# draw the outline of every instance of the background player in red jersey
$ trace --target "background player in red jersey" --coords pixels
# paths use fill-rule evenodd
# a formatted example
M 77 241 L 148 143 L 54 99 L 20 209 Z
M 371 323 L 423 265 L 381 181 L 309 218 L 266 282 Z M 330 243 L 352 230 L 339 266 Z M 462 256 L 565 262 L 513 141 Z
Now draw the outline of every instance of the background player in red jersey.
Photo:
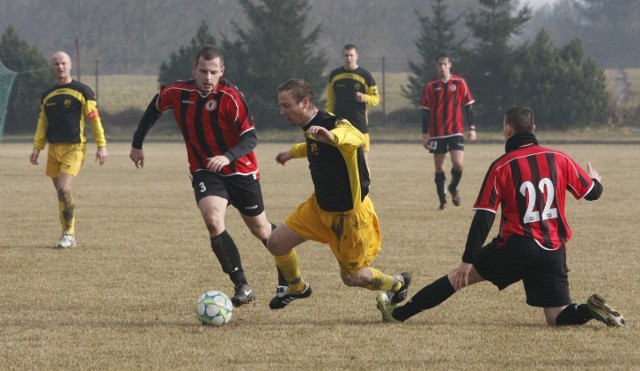
M 565 217 L 564 209 L 566 192 L 570 192 L 576 199 L 597 200 L 603 191 L 598 173 L 588 164 L 586 171 L 567 155 L 560 151 L 540 146 L 534 134 L 535 127 L 533 111 L 527 107 L 514 107 L 505 113 L 503 133 L 506 139 L 506 153 L 492 163 L 486 175 L 474 206 L 475 215 L 470 228 L 461 264 L 446 275 L 423 288 L 402 307 L 392 305 L 384 294 L 377 295 L 378 309 L 382 312 L 384 320 L 390 322 L 404 321 L 422 311 L 439 305 L 459 290 L 469 285 L 487 280 L 491 282 L 501 290 L 518 281 L 523 280 L 528 305 L 543 308 L 548 325 L 581 325 L 592 319 L 596 319 L 610 326 L 624 326 L 624 320 L 621 315 L 605 303 L 603 298 L 598 295 L 591 296 L 585 304 L 573 304 L 569 294 L 565 244 L 571 238 L 571 230 Z M 502 214 L 499 235 L 486 246 L 482 246 L 492 226 L 499 204 Z
M 136 167 L 144 167 L 144 154 L 142 146 L 146 134 L 165 110 L 173 109 L 175 119 L 181 131 L 185 142 L 196 201 L 210 235 L 211 247 L 222 267 L 234 284 L 235 293 L 232 299 L 234 305 L 239 306 L 254 300 L 255 296 L 247 281 L 241 262 L 239 251 L 225 226 L 226 207 L 230 204 L 237 208 L 250 231 L 265 244 L 274 226 L 268 222 L 262 199 L 257 160 L 253 150 L 258 145 L 253 119 L 249 113 L 243 94 L 231 83 L 222 77 L 224 70 L 224 57 L 220 50 L 207 45 L 199 51 L 192 67 L 195 79 L 187 81 L 181 81 L 161 87 L 160 91 L 152 100 L 142 118 L 134 135 L 130 156 Z
M 461 202 L 460 196 L 457 188 L 462 175 L 464 154 L 464 126 L 465 122 L 469 124 L 469 141 L 473 143 L 476 139 L 476 134 L 472 108 L 474 100 L 466 82 L 463 78 L 450 72 L 452 64 L 448 55 L 443 53 L 437 56 L 435 60 L 438 77 L 426 83 L 421 103 L 422 114 L 422 137 L 423 145 L 434 157 L 436 188 L 440 203 L 439 210 L 446 210 L 447 206 L 445 186 L 446 179 L 445 172 L 445 154 L 450 151 L 452 166 L 451 173 L 452 179 L 448 189 L 454 205 L 459 206 Z

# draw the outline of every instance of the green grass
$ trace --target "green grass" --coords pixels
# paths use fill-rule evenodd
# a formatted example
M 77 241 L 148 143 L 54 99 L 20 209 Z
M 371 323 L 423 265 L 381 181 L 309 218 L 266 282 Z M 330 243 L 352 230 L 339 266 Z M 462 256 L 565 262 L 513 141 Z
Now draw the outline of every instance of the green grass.
M 328 247 L 309 242 L 298 248 L 303 275 L 313 285 L 314 295 L 279 312 L 268 309 L 276 278 L 273 261 L 260 242 L 250 235 L 233 207 L 227 209 L 227 228 L 239 246 L 247 275 L 258 297 L 255 304 L 237 309 L 231 322 L 223 328 L 200 328 L 193 314 L 194 301 L 210 288 L 232 293 L 232 286 L 211 252 L 206 229 L 194 201 L 188 177 L 184 145 L 180 139 L 170 142 L 147 142 L 145 169 L 136 169 L 128 158 L 129 143 L 111 143 L 109 162 L 101 167 L 93 162 L 94 145 L 75 185 L 78 247 L 62 252 L 51 248 L 60 235 L 56 197 L 50 180 L 44 176 L 44 161 L 38 166 L 29 165 L 30 142 L 0 144 L 0 280 L 3 289 L 0 304 L 0 369 L 242 369 L 265 370 L 337 369 L 364 370 L 401 369 L 608 369 L 636 369 L 640 363 L 640 297 L 637 217 L 640 203 L 637 145 L 559 145 L 582 165 L 590 160 L 603 178 L 605 193 L 596 203 L 567 198 L 567 213 L 575 236 L 567 246 L 573 300 L 581 302 L 594 292 L 600 293 L 625 316 L 629 327 L 613 330 L 597 322 L 574 328 L 548 328 L 540 309 L 527 307 L 520 283 L 499 292 L 489 284 L 480 284 L 458 293 L 447 302 L 400 325 L 383 324 L 375 307 L 375 293 L 363 289 L 349 288 L 340 283 L 337 264 Z M 438 213 L 431 158 L 418 142 L 398 144 L 374 143 L 371 154 L 372 196 L 381 224 L 384 247 L 374 266 L 390 274 L 410 269 L 414 275 L 411 295 L 459 263 L 472 214 L 470 207 L 489 163 L 503 152 L 503 145 L 490 143 L 467 145 L 461 191 L 463 206 Z M 261 143 L 257 148 L 268 219 L 277 224 L 312 192 L 306 161 L 298 159 L 283 167 L 274 163 L 275 154 L 288 148 L 288 144 Z

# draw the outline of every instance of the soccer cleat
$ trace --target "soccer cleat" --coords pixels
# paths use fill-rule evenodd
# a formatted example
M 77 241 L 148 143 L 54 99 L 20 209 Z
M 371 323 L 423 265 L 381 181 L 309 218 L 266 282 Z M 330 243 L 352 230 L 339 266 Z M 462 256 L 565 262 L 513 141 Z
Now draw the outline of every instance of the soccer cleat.
M 595 294 L 588 298 L 587 303 L 588 308 L 591 313 L 595 319 L 606 324 L 607 326 L 612 327 L 620 327 L 625 326 L 625 321 L 623 317 L 618 312 L 608 305 L 606 303 L 604 298 L 599 295 Z
M 399 321 L 393 317 L 393 312 L 396 307 L 396 305 L 390 303 L 388 296 L 385 292 L 379 292 L 376 299 L 377 303 L 377 309 L 381 312 L 383 321 L 385 322 L 394 323 Z
M 461 198 L 459 192 L 455 189 L 453 189 L 450 185 L 448 188 L 449 193 L 451 194 L 452 202 L 455 206 L 460 206 L 461 202 Z
M 444 211 L 446 211 L 448 208 L 447 204 L 442 204 L 439 206 L 439 210 Z
M 235 293 L 231 300 L 233 304 L 236 308 L 248 303 L 255 299 L 255 295 L 249 285 L 245 283 L 246 284 L 239 284 L 235 286 Z
M 278 286 L 276 290 L 276 296 L 270 300 L 269 307 L 272 309 L 282 309 L 294 300 L 299 299 L 307 298 L 312 295 L 312 290 L 310 284 L 305 282 L 305 288 L 299 293 L 288 293 L 288 286 Z
M 56 244 L 56 248 L 62 248 L 60 249 L 67 248 L 76 247 L 76 240 L 73 234 L 70 234 L 64 231 L 57 245 Z
M 401 288 L 396 292 L 387 291 L 386 294 L 391 304 L 397 304 L 405 300 L 407 296 L 408 292 L 408 288 L 411 282 L 412 277 L 411 274 L 412 273 L 404 272 L 397 276 L 397 280 L 401 282 Z

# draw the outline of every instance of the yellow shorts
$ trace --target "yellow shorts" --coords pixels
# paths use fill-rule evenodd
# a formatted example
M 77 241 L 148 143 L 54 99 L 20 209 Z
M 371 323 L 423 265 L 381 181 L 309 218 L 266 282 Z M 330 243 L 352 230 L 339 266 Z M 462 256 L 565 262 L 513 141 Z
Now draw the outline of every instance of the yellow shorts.
M 363 151 L 365 152 L 369 152 L 370 148 L 370 137 L 369 133 L 363 133 L 364 137 L 364 142 L 362 146 Z
M 381 249 L 381 236 L 378 219 L 371 201 L 367 196 L 359 208 L 346 212 L 328 212 L 321 209 L 317 202 L 314 194 L 293 212 L 285 218 L 285 223 L 289 229 L 306 239 L 330 245 L 332 251 L 340 266 L 341 270 L 350 271 L 357 271 L 371 265 Z
M 46 175 L 54 179 L 59 177 L 60 173 L 64 173 L 76 177 L 80 171 L 86 156 L 86 144 L 82 143 L 55 143 L 48 145 L 48 157 L 47 162 Z

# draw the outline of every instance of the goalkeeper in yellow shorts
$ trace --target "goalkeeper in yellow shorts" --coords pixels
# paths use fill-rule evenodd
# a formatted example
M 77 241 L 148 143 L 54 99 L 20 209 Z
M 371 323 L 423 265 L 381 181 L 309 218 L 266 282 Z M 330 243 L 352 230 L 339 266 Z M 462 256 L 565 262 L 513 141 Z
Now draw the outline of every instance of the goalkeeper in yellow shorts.
M 278 163 L 284 165 L 293 158 L 307 157 L 315 192 L 285 219 L 284 223 L 275 229 L 268 240 L 267 247 L 274 257 L 277 266 L 288 282 L 288 286 L 278 286 L 275 297 L 269 303 L 270 309 L 281 309 L 294 300 L 308 297 L 312 294 L 311 286 L 302 278 L 295 247 L 308 239 L 329 245 L 339 265 L 341 279 L 345 285 L 366 288 L 370 290 L 386 291 L 392 301 L 398 303 L 405 299 L 411 279 L 410 273 L 404 272 L 396 276 L 387 275 L 371 266 L 381 249 L 381 237 L 378 219 L 371 201 L 368 196 L 370 180 L 362 148 L 365 140 L 363 134 L 348 122 L 316 107 L 311 86 L 303 80 L 288 80 L 280 85 L 277 90 L 280 113 L 291 125 L 304 129 L 306 141 L 295 145 L 288 151 L 279 153 L 275 158 Z

